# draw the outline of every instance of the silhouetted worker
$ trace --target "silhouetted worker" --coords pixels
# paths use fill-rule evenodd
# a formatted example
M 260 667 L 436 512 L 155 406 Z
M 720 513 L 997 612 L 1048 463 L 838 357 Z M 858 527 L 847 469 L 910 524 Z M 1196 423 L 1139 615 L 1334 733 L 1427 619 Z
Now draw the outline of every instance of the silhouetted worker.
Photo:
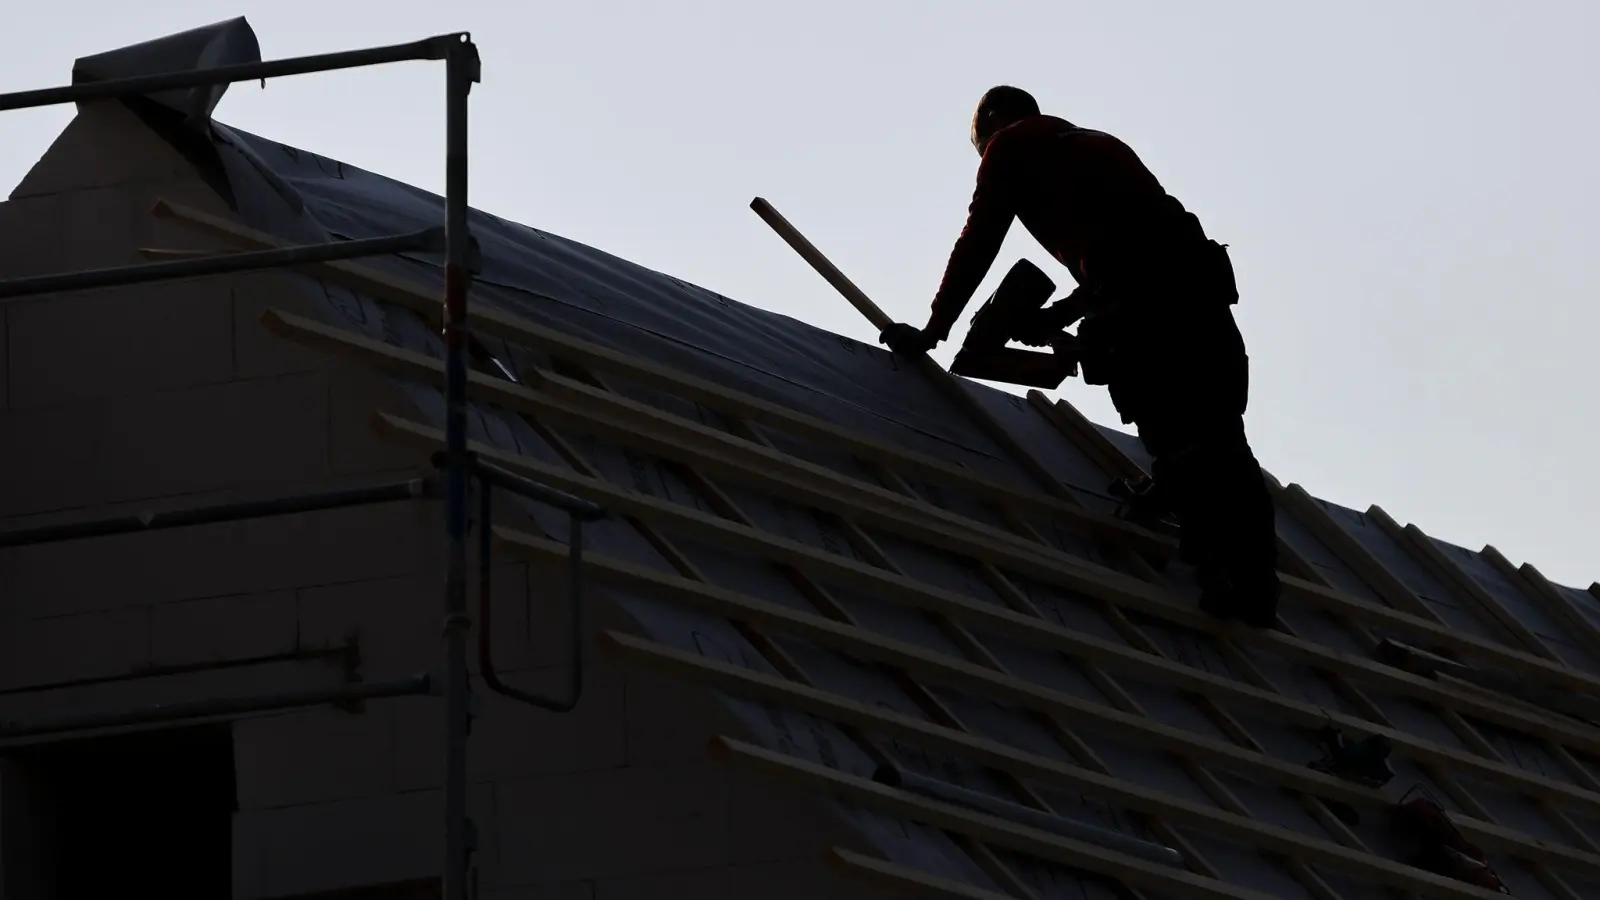
M 965 228 L 956 242 L 925 328 L 895 323 L 879 339 L 897 353 L 921 354 L 943 341 L 989 270 L 1015 217 L 1074 278 L 1079 288 L 1050 307 L 1041 308 L 1054 285 L 1026 260 L 1015 267 L 977 316 L 952 372 L 1027 384 L 1058 383 L 1081 363 L 1086 383 L 1106 384 L 1123 421 L 1136 424 L 1140 439 L 1152 456 L 1153 484 L 1181 526 L 1182 557 L 1195 566 L 1202 589 L 1201 607 L 1211 614 L 1267 628 L 1274 622 L 1279 591 L 1273 506 L 1261 471 L 1246 438 L 1243 420 L 1248 396 L 1248 357 L 1230 308 L 1239 298 L 1225 247 L 1208 239 L 1198 219 L 1167 193 L 1130 148 L 1116 138 L 1042 113 L 1031 94 L 1003 85 L 985 93 L 972 119 L 971 139 L 982 158 Z M 1056 349 L 1053 355 L 1005 349 L 1007 339 Z M 1062 333 L 1081 317 L 1077 336 Z

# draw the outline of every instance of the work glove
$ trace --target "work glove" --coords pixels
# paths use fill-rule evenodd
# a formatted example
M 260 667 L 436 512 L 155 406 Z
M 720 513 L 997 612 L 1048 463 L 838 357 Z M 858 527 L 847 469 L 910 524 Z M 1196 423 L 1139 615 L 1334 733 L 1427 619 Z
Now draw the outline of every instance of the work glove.
M 921 329 L 906 323 L 893 323 L 880 333 L 879 341 L 897 354 L 904 355 L 926 354 L 939 342 Z

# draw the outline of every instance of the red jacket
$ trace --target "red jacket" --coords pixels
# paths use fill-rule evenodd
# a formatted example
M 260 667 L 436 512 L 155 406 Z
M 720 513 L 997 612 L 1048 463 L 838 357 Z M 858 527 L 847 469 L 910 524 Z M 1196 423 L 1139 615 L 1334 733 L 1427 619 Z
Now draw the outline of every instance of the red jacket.
M 930 316 L 926 332 L 943 341 L 996 258 L 1013 218 L 1019 219 L 1032 236 L 1082 284 L 1103 281 L 1150 258 L 1154 248 L 1206 239 L 1199 221 L 1166 191 L 1126 144 L 1107 134 L 1077 127 L 1059 118 L 1043 115 L 1026 118 L 996 133 L 985 148 L 966 225 L 952 252 Z

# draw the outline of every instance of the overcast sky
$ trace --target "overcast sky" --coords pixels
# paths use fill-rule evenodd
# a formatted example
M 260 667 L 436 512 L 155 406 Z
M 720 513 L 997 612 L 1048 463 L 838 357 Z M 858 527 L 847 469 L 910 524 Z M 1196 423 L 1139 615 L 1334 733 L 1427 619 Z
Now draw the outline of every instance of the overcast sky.
M 855 0 L 675 2 L 456 0 L 151 0 L 28 3 L 0 60 L 0 91 L 66 83 L 73 58 L 245 14 L 269 59 L 394 42 L 470 29 L 484 56 L 484 81 L 472 96 L 472 204 L 617 254 L 752 304 L 868 341 L 874 331 L 746 208 L 752 196 L 766 196 L 892 316 L 920 323 L 966 209 L 976 160 L 965 135 L 972 105 L 988 85 L 1011 82 L 1033 91 L 1049 112 L 1121 136 L 1234 254 L 1244 297 L 1237 311 L 1254 362 L 1250 431 L 1262 463 L 1280 479 L 1359 510 L 1373 503 L 1435 536 L 1476 549 L 1487 543 L 1565 583 L 1583 586 L 1600 577 L 1600 425 L 1596 424 L 1600 113 L 1600 4 L 1590 0 L 1380 0 L 1331 2 L 1131 0 Z M 443 188 L 442 69 L 427 63 L 234 86 L 216 114 L 223 122 L 436 191 Z M 71 115 L 59 109 L 6 113 L 0 123 L 0 181 L 14 185 Z M 1028 255 L 1066 286 L 1071 279 L 1015 227 L 995 272 Z M 1060 393 L 1099 421 L 1117 421 L 1103 390 L 1068 381 Z

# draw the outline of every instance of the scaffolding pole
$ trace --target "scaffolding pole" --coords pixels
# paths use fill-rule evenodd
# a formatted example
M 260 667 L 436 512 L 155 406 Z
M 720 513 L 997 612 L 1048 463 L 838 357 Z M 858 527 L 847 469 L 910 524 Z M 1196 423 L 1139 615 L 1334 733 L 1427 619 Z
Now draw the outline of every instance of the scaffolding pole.
M 445 59 L 451 48 L 470 39 L 464 32 L 435 36 L 411 43 L 267 61 L 96 81 L 59 87 L 0 94 L 0 111 L 42 107 L 89 100 L 110 99 L 196 87 L 203 87 L 303 74 L 310 74 L 399 62 Z
M 6 548 L 227 522 L 414 499 L 428 495 L 431 481 L 420 479 L 363 487 L 339 489 L 259 500 L 219 504 L 162 512 L 146 512 L 129 515 L 101 517 L 0 531 L 0 548 Z
M 444 693 L 446 729 L 444 900 L 467 900 L 470 826 L 466 806 L 469 705 L 466 635 L 471 626 L 467 603 L 467 538 L 472 458 L 467 449 L 467 310 L 472 242 L 468 227 L 468 96 L 480 76 L 480 58 L 467 33 L 454 33 L 399 45 L 278 60 L 114 79 L 0 95 L 0 111 L 31 108 L 415 60 L 444 60 L 447 72 L 445 223 L 442 228 L 368 239 L 252 252 L 218 254 L 165 262 L 0 281 L 0 300 L 55 292 L 192 277 L 408 251 L 445 251 L 446 447 L 442 480 L 447 548 L 444 608 L 444 665 L 441 673 L 397 681 L 256 697 L 208 700 L 0 728 L 0 740 L 134 724 L 157 723 L 369 698 Z M 0 547 L 225 521 L 424 495 L 423 481 L 375 488 L 170 513 L 115 517 L 0 533 Z M 561 506 L 562 496 L 521 485 L 521 493 Z M 595 513 L 565 505 L 574 516 Z
M 471 462 L 467 443 L 467 303 L 471 241 L 468 229 L 468 99 L 472 84 L 480 78 L 477 48 L 464 39 L 450 45 L 445 58 L 447 71 L 445 271 L 446 415 L 445 522 L 447 537 L 445 600 L 444 604 L 446 761 L 444 900 L 467 900 L 469 866 L 467 792 L 467 741 L 470 715 L 467 663 L 467 633 L 470 627 L 467 599 L 467 535 L 469 516 L 468 492 Z
M 216 698 L 156 705 L 126 711 L 48 719 L 26 724 L 0 724 L 0 744 L 23 738 L 105 729 L 168 723 L 220 716 L 234 716 L 359 701 L 434 693 L 434 677 L 426 673 L 408 678 L 384 682 L 359 683 L 248 697 Z
M 118 286 L 351 259 L 395 253 L 437 251 L 443 242 L 441 229 L 434 228 L 413 233 L 375 238 L 289 247 L 275 250 L 216 254 L 180 260 L 14 279 L 0 282 L 0 301 L 42 294 Z

